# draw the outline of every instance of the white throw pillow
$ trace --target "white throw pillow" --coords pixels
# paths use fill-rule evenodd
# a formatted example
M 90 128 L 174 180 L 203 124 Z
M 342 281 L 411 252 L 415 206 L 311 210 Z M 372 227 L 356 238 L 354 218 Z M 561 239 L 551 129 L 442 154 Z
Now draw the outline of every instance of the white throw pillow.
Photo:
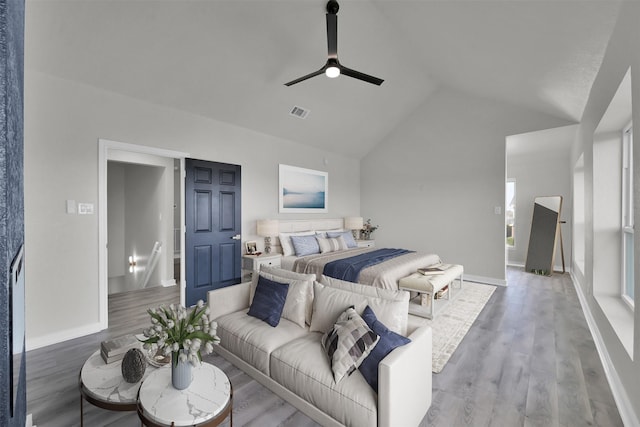
M 316 239 L 318 243 L 321 253 L 334 252 L 332 251 L 344 250 L 348 249 L 345 241 L 342 236 L 335 238 L 324 238 L 316 235 Z
M 295 255 L 295 251 L 292 244 L 290 237 L 293 236 L 306 236 L 315 235 L 315 231 L 304 231 L 302 232 L 283 232 L 279 234 L 280 245 L 283 252 L 283 256 L 288 256 Z
M 311 326 L 312 331 L 316 328 L 326 327 L 326 322 L 330 320 L 333 325 L 334 319 L 326 319 L 322 314 L 315 320 L 316 312 L 329 309 L 322 306 L 329 303 L 335 298 L 343 298 L 347 301 L 366 302 L 371 306 L 379 320 L 391 330 L 406 337 L 408 318 L 408 312 L 410 293 L 403 290 L 391 290 L 334 279 L 323 275 L 319 284 L 328 295 L 320 299 L 317 290 L 316 284 L 314 284 L 314 299 Z M 337 292 L 336 296 L 326 292 L 326 288 Z M 361 315 L 366 305 L 357 311 Z M 328 315 L 334 315 L 335 311 L 331 310 Z M 351 304 L 344 304 L 345 308 Z

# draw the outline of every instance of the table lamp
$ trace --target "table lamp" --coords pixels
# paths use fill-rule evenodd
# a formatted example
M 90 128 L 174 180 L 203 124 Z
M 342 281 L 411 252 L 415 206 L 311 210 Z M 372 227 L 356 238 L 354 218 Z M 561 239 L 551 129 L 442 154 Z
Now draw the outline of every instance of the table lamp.
M 359 235 L 359 230 L 363 228 L 364 223 L 363 221 L 363 217 L 346 217 L 344 220 L 344 227 L 347 229 L 352 230 L 352 233 L 354 237 L 354 239 L 358 239 Z
M 264 237 L 265 243 L 265 253 L 270 253 L 272 249 L 271 246 L 271 237 L 279 234 L 279 224 L 278 220 L 272 220 L 269 219 L 265 220 L 257 220 L 257 234 L 262 237 Z

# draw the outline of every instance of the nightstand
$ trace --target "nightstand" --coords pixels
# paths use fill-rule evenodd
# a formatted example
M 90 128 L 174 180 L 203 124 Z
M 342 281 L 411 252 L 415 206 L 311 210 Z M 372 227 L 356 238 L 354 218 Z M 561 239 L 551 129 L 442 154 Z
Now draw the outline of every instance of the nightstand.
M 252 274 L 255 271 L 259 271 L 261 265 L 264 265 L 272 267 L 281 267 L 281 259 L 282 255 L 278 253 L 276 254 L 262 254 L 257 256 L 253 255 L 243 255 L 242 260 L 242 273 L 243 281 L 251 280 Z
M 375 240 L 356 240 L 357 246 L 360 248 L 374 248 L 375 246 Z

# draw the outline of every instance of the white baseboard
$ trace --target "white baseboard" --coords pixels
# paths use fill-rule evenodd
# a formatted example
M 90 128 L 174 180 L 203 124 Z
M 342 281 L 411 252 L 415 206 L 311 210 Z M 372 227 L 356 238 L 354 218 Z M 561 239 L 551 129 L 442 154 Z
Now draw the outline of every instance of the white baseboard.
M 97 322 L 92 324 L 73 329 L 69 329 L 46 335 L 34 338 L 26 338 L 25 343 L 26 351 L 37 349 L 69 340 L 99 332 L 102 330 L 101 323 Z
M 34 425 L 32 423 L 32 414 L 29 414 L 26 416 L 25 427 L 38 427 Z
M 524 263 L 516 262 L 507 262 L 507 266 L 522 268 L 524 269 L 525 265 Z M 553 268 L 555 273 L 556 272 L 562 272 L 562 265 L 555 265 Z M 570 270 L 569 266 L 565 266 L 565 269 L 567 273 L 571 273 L 571 268 Z
M 624 425 L 627 426 L 636 426 L 640 425 L 640 421 L 634 410 L 628 395 L 618 375 L 607 349 L 601 334 L 590 309 L 582 289 L 572 272 L 570 273 L 573 285 L 576 290 L 580 303 L 599 355 L 609 384 L 615 401 Z
M 175 279 L 171 278 L 173 279 L 162 280 L 161 283 L 162 286 L 165 287 L 175 286 L 176 284 L 176 283 Z
M 464 274 L 462 278 L 466 281 L 487 284 L 498 286 L 507 286 L 507 280 L 486 277 L 468 274 Z

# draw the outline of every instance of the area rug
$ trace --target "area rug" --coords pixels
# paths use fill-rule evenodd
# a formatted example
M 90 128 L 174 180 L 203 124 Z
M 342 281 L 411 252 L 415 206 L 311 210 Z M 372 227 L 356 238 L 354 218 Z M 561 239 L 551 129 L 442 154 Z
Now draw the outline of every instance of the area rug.
M 462 290 L 455 299 L 440 311 L 433 320 L 414 317 L 419 323 L 431 326 L 433 335 L 432 359 L 432 371 L 439 374 L 442 370 L 495 290 L 495 286 L 481 284 L 469 282 L 464 282 Z

